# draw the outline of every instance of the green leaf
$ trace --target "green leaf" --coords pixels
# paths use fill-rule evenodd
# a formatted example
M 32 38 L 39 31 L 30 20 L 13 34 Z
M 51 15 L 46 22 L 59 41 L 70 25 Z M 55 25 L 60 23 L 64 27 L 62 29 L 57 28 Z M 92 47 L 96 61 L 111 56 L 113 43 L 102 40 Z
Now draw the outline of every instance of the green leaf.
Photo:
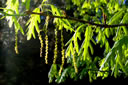
M 114 52 L 109 52 L 105 58 L 103 60 L 101 64 L 101 66 L 99 70 L 102 71 L 103 71 L 103 67 L 104 68 L 106 63 L 107 63 L 110 58 L 110 57 L 113 53 Z
M 83 69 L 80 73 L 80 79 L 83 79 L 85 74 L 86 76 L 87 74 L 88 69 L 87 68 L 83 68 Z
M 80 37 L 80 36 L 79 32 L 76 31 L 73 36 L 74 44 L 77 54 L 79 51 L 79 46 L 78 41 L 78 37 Z
M 32 0 L 26 0 L 26 9 L 29 10 L 30 8 L 30 1 Z
M 123 23 L 127 24 L 128 22 L 128 17 L 127 19 L 128 15 L 128 11 L 127 14 L 126 12 L 121 22 L 122 23 Z M 128 35 L 128 31 L 126 27 L 124 26 L 122 27 L 125 34 L 126 35 Z
M 70 30 L 71 32 L 75 30 L 72 28 L 70 23 L 69 20 L 63 19 L 54 19 L 54 23 L 55 23 L 59 26 L 59 30 L 60 30 L 64 27 L 66 30 Z M 63 15 L 60 9 L 59 9 L 53 5 L 49 5 L 51 6 L 52 14 L 58 16 L 63 16 Z
M 109 28 L 105 29 L 105 34 L 107 37 L 108 39 L 110 35 L 110 33 Z
M 15 4 L 16 0 L 12 0 L 12 3 Z
M 82 29 L 85 26 L 84 24 L 80 25 L 75 32 L 73 36 L 66 44 L 65 46 L 66 46 L 71 43 L 72 41 L 74 41 L 74 45 L 77 53 L 79 53 L 79 44 L 78 44 L 78 39 L 81 40 L 81 32 L 82 32 Z M 70 53 L 68 52 L 68 53 Z M 68 47 L 69 48 L 69 47 Z M 69 55 L 69 54 L 68 55 Z
M 88 2 L 85 0 L 85 1 L 82 6 L 82 8 L 91 8 L 90 2 Z
M 37 22 L 36 21 L 35 26 L 37 33 L 41 32 L 40 31 L 39 27 Z
M 78 39 L 74 40 L 74 44 L 77 54 L 79 51 L 79 45 L 77 40 Z
M 81 32 L 82 34 L 84 27 L 87 25 L 83 24 L 79 26 L 76 30 L 77 36 L 79 39 L 80 41 L 81 39 Z
M 13 16 L 14 23 L 15 27 L 16 30 L 20 30 L 23 35 L 24 35 L 24 33 L 23 29 L 19 23 L 15 16 Z
M 122 17 L 125 12 L 125 8 L 124 8 L 115 14 L 114 15 L 109 21 L 108 25 L 109 23 L 109 25 L 116 24 L 120 23 L 120 21 Z
M 91 43 L 89 43 L 89 47 L 92 55 L 94 54 L 93 45 L 92 47 Z
M 123 37 L 119 40 L 114 43 L 114 45 L 111 50 L 107 55 L 105 58 L 105 59 L 101 65 L 100 69 L 101 71 L 105 68 L 109 66 L 106 66 L 106 65 L 111 63 L 111 67 L 108 67 L 112 69 L 112 74 L 113 72 L 115 77 L 117 77 L 118 74 L 120 69 L 127 75 L 127 72 L 125 68 L 125 62 L 122 62 L 123 58 L 124 58 L 123 55 L 122 50 L 122 46 L 127 45 L 128 45 L 128 41 L 126 40 L 128 40 L 128 36 L 125 36 Z
M 70 50 L 72 55 L 74 53 L 73 48 L 73 43 L 71 41 L 70 46 Z
M 69 45 L 66 50 L 66 54 L 65 57 L 68 58 L 66 57 L 70 56 L 70 45 Z
M 88 26 L 86 29 L 85 36 L 85 40 L 83 46 L 84 49 L 83 54 L 83 60 L 85 60 L 87 56 L 89 56 L 88 48 L 90 43 L 91 37 L 92 39 L 93 34 L 91 26 Z M 90 48 L 92 52 L 93 53 L 92 47 Z
M 54 80 L 53 79 L 57 74 L 57 68 L 56 64 L 52 64 L 52 65 L 48 74 L 49 79 L 49 83 L 50 83 Z
M 78 54 L 79 57 L 83 52 L 83 48 L 84 50 L 83 46 L 84 48 L 85 39 L 84 39 L 80 48 L 80 50 Z
M 74 51 L 73 50 L 73 45 L 72 41 L 71 41 L 66 51 L 66 59 L 69 55 L 69 58 Z M 71 53 L 71 54 L 70 54 L 70 53 Z
M 117 54 L 116 59 L 116 61 L 114 71 L 114 76 L 117 78 L 118 71 L 119 67 L 118 66 L 119 56 Z
M 63 25 L 66 30 L 70 30 L 71 32 L 75 30 L 71 27 L 71 25 L 68 20 L 63 19 L 59 19 L 60 23 L 63 24 Z M 58 23 L 58 22 L 57 21 L 57 23 Z
M 91 40 L 94 45 L 96 45 L 96 41 L 92 38 Z
M 13 13 L 15 15 L 15 12 L 16 14 L 19 14 L 19 0 L 8 0 L 6 4 L 7 4 L 7 7 L 6 8 L 4 8 L 4 11 L 5 13 L 8 13 L 4 15 L 6 16 L 6 19 L 9 21 L 9 27 L 11 28 L 13 26 L 13 23 L 14 23 L 15 30 L 18 32 L 19 29 L 24 36 L 24 32 L 23 29 L 18 21 L 19 17 L 13 16 Z M 12 14 L 12 16 L 8 16 L 7 14 Z M 6 15 L 7 15 L 7 16 Z
M 55 81 L 58 83 L 61 83 L 65 81 L 65 78 L 67 74 L 68 70 L 68 69 L 69 68 L 65 69 L 64 70 L 62 73 L 61 77 Z
M 61 16 L 63 14 L 61 14 L 59 9 L 53 5 L 49 5 L 51 6 L 52 14 L 54 15 Z
M 115 10 L 118 10 L 119 8 L 119 3 L 116 3 L 115 6 Z
M 32 14 L 30 18 L 27 22 L 26 25 L 28 25 L 28 27 L 27 32 L 28 30 L 27 35 L 27 40 L 30 40 L 32 36 L 35 38 L 36 38 L 35 32 L 35 28 L 38 34 L 40 31 L 38 24 L 39 23 L 41 22 L 40 17 L 40 15 L 38 15 Z M 40 8 L 36 8 L 32 11 L 35 12 L 40 13 Z
M 125 13 L 124 17 L 123 15 L 122 23 L 128 23 L 128 17 L 127 19 L 128 15 L 128 11 L 127 13 Z
M 33 34 L 34 39 L 35 38 L 34 25 L 31 21 L 31 23 L 28 27 L 27 38 L 27 40 L 30 40 Z
M 97 43 L 99 43 L 102 39 L 103 32 L 100 30 L 97 31 L 99 32 L 97 38 L 96 36 L 97 40 Z
M 42 4 L 43 3 L 47 1 L 48 0 L 43 0 Z
M 105 47 L 105 51 L 107 54 L 110 50 L 109 42 L 107 41 L 106 40 Z
M 64 27 L 66 30 L 70 30 L 72 33 L 73 29 L 71 27 L 64 23 L 63 22 Z
M 19 1 L 17 0 L 16 1 L 14 6 L 16 14 L 19 14 Z
M 128 31 L 127 27 L 122 27 L 125 34 L 126 35 L 128 35 Z
M 4 19 L 6 17 L 4 16 L 0 18 L 0 20 Z
M 82 0 L 72 0 L 72 1 L 74 4 L 75 5 L 79 6 L 81 1 Z
M 125 67 L 122 63 L 120 59 L 119 62 L 118 62 L 123 72 L 127 75 L 128 75 L 127 71 L 126 71 Z

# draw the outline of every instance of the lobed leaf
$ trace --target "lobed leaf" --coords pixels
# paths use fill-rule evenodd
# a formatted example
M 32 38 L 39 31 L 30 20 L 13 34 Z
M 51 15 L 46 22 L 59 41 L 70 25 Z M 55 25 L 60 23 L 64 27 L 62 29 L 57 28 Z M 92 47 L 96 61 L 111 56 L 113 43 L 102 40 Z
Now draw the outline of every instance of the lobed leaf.
M 30 1 L 32 0 L 26 0 L 26 9 L 29 10 L 30 6 Z
M 32 14 L 30 18 L 27 22 L 26 25 L 28 25 L 28 27 L 27 32 L 28 30 L 27 35 L 27 40 L 30 40 L 32 36 L 35 38 L 36 38 L 35 33 L 35 28 L 38 34 L 40 31 L 38 24 L 39 23 L 41 22 L 40 17 L 40 15 L 36 15 Z M 35 12 L 40 13 L 40 8 L 36 8 L 32 11 Z
M 118 12 L 114 14 L 114 16 L 110 19 L 108 23 L 109 25 L 116 24 L 120 23 L 120 21 L 125 12 L 125 8 L 121 8 L 123 9 Z
M 53 79 L 57 74 L 57 68 L 56 64 L 52 64 L 52 65 L 48 74 L 49 82 L 50 84 L 53 80 Z

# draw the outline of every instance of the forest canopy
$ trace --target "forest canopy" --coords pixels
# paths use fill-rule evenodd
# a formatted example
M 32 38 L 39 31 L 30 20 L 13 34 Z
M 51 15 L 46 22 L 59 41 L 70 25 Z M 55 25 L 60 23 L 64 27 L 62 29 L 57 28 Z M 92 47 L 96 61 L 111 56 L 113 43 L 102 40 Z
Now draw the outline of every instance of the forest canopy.
M 91 82 L 99 77 L 105 78 L 111 75 L 111 76 L 118 77 L 123 74 L 123 75 L 127 76 L 128 74 L 128 31 L 127 26 L 128 28 L 128 0 L 60 0 L 59 3 L 52 0 L 38 0 L 36 6 L 37 7 L 32 7 L 32 0 L 7 0 L 6 3 L 5 8 L 0 7 L 0 14 L 2 15 L 1 20 L 5 17 L 8 22 L 9 28 L 14 27 L 15 31 L 15 50 L 16 54 L 20 54 L 18 47 L 18 34 L 21 33 L 22 35 L 27 37 L 27 40 L 31 40 L 32 38 L 36 39 L 37 37 L 40 41 L 40 57 L 44 57 L 45 61 L 44 63 L 49 64 L 48 58 L 49 48 L 49 42 L 50 36 L 48 36 L 49 31 L 51 30 L 49 24 L 53 23 L 54 27 L 54 48 L 53 62 L 50 70 L 48 75 L 49 79 L 49 83 L 53 82 L 54 79 L 58 83 L 64 82 L 67 78 L 71 78 L 76 80 L 85 78 L 85 76 L 88 76 L 90 81 Z M 25 27 L 23 28 L 20 21 L 23 17 L 27 17 L 27 21 L 24 25 Z M 70 33 L 70 37 L 65 44 L 64 40 L 67 36 L 63 33 L 65 32 Z M 57 59 L 61 57 L 61 63 L 57 63 Z M 59 41 L 58 37 L 58 33 L 60 33 L 60 41 Z M 43 33 L 46 37 L 41 37 Z M 59 55 L 58 50 L 60 50 L 60 54 Z M 45 52 L 42 50 L 45 49 Z M 41 27 L 40 25 L 44 25 Z M 62 44 L 58 44 L 59 42 Z

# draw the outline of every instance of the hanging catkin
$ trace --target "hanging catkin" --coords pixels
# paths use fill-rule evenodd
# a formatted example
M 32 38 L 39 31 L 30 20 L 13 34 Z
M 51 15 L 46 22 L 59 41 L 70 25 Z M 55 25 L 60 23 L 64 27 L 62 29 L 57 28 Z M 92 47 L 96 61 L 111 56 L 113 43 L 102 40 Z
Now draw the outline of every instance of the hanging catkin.
M 45 50 L 45 63 L 48 64 L 48 25 L 50 18 L 51 17 L 47 16 L 45 22 L 45 47 L 46 45 Z
M 43 40 L 41 35 L 39 31 L 38 35 L 40 42 L 41 46 L 40 47 L 40 57 L 42 57 L 43 47 Z
M 63 31 L 62 29 L 61 32 L 61 51 L 62 49 L 61 53 L 62 57 L 62 61 L 61 66 L 59 72 L 59 76 L 60 76 L 63 69 L 64 64 L 65 60 L 65 55 L 64 44 Z
M 74 45 L 73 51 L 72 54 L 73 58 L 73 62 L 74 68 L 76 73 L 78 73 L 78 68 L 77 67 L 75 55 L 76 53 L 76 45 L 74 43 Z M 73 43 L 77 42 L 75 38 L 75 35 L 74 37 L 74 41 L 75 42 Z
M 48 35 L 46 35 L 45 38 L 45 46 L 46 44 L 45 53 L 45 63 L 48 64 Z
M 19 54 L 18 47 L 18 30 L 15 29 L 15 50 L 16 54 Z
M 75 52 L 75 46 L 73 49 L 73 55 L 72 53 L 73 57 L 73 62 L 74 68 L 76 73 L 78 73 L 78 70 L 76 62 L 75 54 L 76 50 Z
M 54 57 L 53 64 L 57 63 L 56 62 L 57 56 L 58 44 L 57 46 L 58 42 L 57 34 L 58 32 L 56 28 L 55 30 L 55 44 L 54 53 Z

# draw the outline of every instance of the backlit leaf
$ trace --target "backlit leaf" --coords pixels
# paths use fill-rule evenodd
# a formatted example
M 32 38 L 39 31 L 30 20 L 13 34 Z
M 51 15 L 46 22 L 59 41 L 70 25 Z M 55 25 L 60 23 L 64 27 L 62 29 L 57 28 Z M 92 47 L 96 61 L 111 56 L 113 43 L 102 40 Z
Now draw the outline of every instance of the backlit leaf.
M 110 19 L 108 24 L 111 25 L 112 24 L 116 24 L 120 23 L 121 18 L 125 12 L 125 8 L 121 10 L 115 14 L 114 15 L 111 19 Z
M 29 10 L 30 6 L 30 1 L 32 0 L 26 0 L 26 9 Z
M 27 35 L 27 40 L 30 40 L 32 37 L 32 35 L 35 39 L 36 37 L 35 32 L 35 28 L 38 34 L 40 32 L 38 24 L 39 23 L 41 22 L 40 17 L 40 15 L 36 15 L 32 14 L 30 18 L 26 24 L 27 26 L 28 24 L 28 27 L 27 32 L 28 30 Z M 33 12 L 35 12 L 40 13 L 40 9 L 38 8 L 34 9 Z
M 53 79 L 57 74 L 57 68 L 56 64 L 52 64 L 51 68 L 48 74 L 49 79 L 49 83 L 50 83 L 54 80 Z

